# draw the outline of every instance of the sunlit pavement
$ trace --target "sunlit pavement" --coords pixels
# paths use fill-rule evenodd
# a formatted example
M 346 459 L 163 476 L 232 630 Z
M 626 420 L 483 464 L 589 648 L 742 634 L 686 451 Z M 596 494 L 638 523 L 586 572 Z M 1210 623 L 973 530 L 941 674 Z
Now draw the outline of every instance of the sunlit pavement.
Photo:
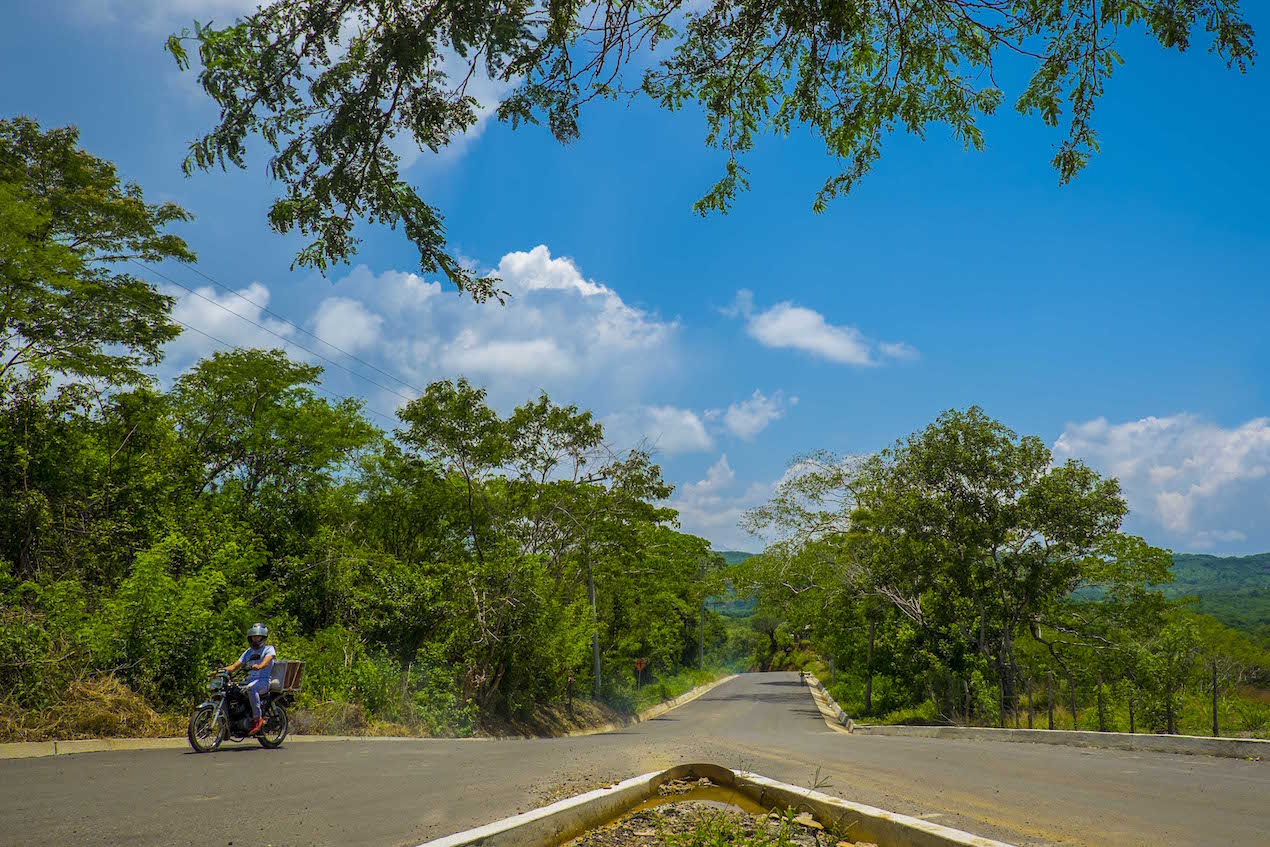
M 1018 844 L 1158 845 L 1270 845 L 1270 763 L 1190 756 L 1066 748 L 1040 745 L 841 735 L 828 728 L 796 674 L 746 674 L 659 718 L 612 734 L 549 740 L 294 743 L 272 752 L 255 745 L 228 745 L 215 754 L 197 755 L 169 750 L 109 753 L 0 761 L 0 845 L 183 845 L 391 847 L 412 845 L 630 776 L 683 762 L 708 761 L 807 786 L 817 783 L 822 791 Z

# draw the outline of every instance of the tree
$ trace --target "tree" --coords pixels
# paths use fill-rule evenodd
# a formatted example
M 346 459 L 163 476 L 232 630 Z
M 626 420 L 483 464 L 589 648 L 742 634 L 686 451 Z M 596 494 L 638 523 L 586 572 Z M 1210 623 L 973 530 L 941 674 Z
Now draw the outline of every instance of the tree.
M 189 487 L 182 495 L 189 502 L 219 487 L 228 490 L 240 517 L 257 516 L 268 523 L 271 547 L 278 551 L 292 535 L 309 535 L 317 518 L 316 490 L 330 483 L 337 468 L 351 458 L 354 451 L 371 443 L 377 431 L 362 417 L 360 401 L 347 400 L 332 404 L 316 396 L 310 386 L 316 383 L 323 369 L 290 361 L 284 352 L 244 349 L 215 353 L 175 381 L 172 392 L 172 410 Z
M 45 131 L 32 119 L 0 120 L 0 381 L 14 374 L 43 370 L 85 378 L 97 378 L 114 385 L 144 381 L 140 368 L 159 362 L 162 345 L 180 332 L 168 317 L 173 300 L 117 266 L 129 260 L 160 261 L 167 259 L 191 262 L 196 258 L 182 239 L 164 231 L 168 224 L 191 220 L 189 213 L 173 203 L 147 204 L 139 185 L 121 184 L 113 165 L 78 148 L 78 131 L 73 127 Z
M 814 210 L 851 188 L 879 158 L 884 138 L 898 127 L 920 136 L 932 125 L 944 124 L 967 148 L 984 146 L 978 120 L 996 109 L 1006 96 L 998 80 L 1022 60 L 1031 74 L 1014 99 L 1015 109 L 1056 127 L 1068 111 L 1066 133 L 1053 162 L 1062 183 L 1071 180 L 1098 147 L 1092 116 L 1109 74 L 1122 61 L 1114 46 L 1121 32 L 1142 28 L 1164 48 L 1186 50 L 1201 31 L 1226 64 L 1244 70 L 1254 57 L 1252 29 L 1240 15 L 1238 0 L 1019 0 L 1010 3 L 938 0 L 893 3 L 859 0 L 822 6 L 741 0 L 574 3 L 552 0 L 522 3 L 376 2 L 369 0 L 276 0 L 227 26 L 199 25 L 170 37 L 166 45 L 182 69 L 191 65 L 185 41 L 197 42 L 201 86 L 221 109 L 219 124 L 192 143 L 185 171 L 245 163 L 249 138 L 257 135 L 273 148 L 268 172 L 284 189 L 268 214 L 273 229 L 312 237 L 296 262 L 324 269 L 356 251 L 355 220 L 401 225 L 418 250 L 423 271 L 443 270 L 456 285 L 481 300 L 496 293 L 494 280 L 475 277 L 447 252 L 442 214 L 401 178 L 395 138 L 437 151 L 477 122 L 480 105 L 468 88 L 480 73 L 514 88 L 497 112 L 512 124 L 544 122 L 563 143 L 579 137 L 581 108 L 594 98 L 643 94 L 672 111 L 694 102 L 706 115 L 707 143 L 728 153 L 723 176 L 695 205 L 698 212 L 726 211 L 748 182 L 741 159 L 764 129 L 783 135 L 803 125 L 823 139 L 828 153 L 843 163 L 815 195 Z
M 1164 602 L 1149 603 L 1146 586 L 1169 580 L 1169 553 L 1118 531 L 1127 509 L 1116 480 L 1103 478 L 1077 461 L 1054 466 L 1050 452 L 1036 436 L 1021 437 L 974 407 L 944 412 L 937 421 L 880 454 L 848 461 L 824 453 L 799 462 L 771 502 L 747 516 L 753 530 L 774 530 L 781 539 L 753 566 L 773 597 L 806 595 L 843 603 L 883 602 L 907 622 L 917 637 L 908 647 L 916 655 L 924 654 L 965 682 L 977 671 L 997 677 L 1001 703 L 1015 703 L 1019 674 L 1015 642 L 1027 636 L 1044 643 L 1060 663 L 1066 650 L 1114 649 L 1109 634 L 1141 623 Z M 1078 588 L 1098 589 L 1104 602 L 1084 605 L 1072 595 Z

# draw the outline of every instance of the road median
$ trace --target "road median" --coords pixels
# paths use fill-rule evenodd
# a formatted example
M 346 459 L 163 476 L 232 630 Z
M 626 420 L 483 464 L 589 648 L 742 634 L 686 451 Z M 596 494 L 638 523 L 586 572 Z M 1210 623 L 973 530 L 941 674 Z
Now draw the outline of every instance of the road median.
M 734 790 L 765 809 L 796 809 L 808 812 L 831 831 L 850 832 L 853 842 L 881 844 L 891 847 L 1007 847 L 1011 845 L 920 819 L 849 801 L 745 771 L 735 771 L 713 764 L 688 764 L 642 775 L 495 822 L 426 842 L 422 847 L 554 847 L 617 818 L 657 795 L 660 785 L 673 780 L 691 781 L 703 777 L 718 786 Z

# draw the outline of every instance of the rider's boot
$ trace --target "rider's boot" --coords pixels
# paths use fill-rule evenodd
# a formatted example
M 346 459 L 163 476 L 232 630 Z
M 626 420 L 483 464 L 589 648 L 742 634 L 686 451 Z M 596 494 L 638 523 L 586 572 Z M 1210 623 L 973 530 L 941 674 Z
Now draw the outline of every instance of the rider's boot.
M 249 735 L 255 735 L 261 730 L 264 724 L 263 717 L 257 717 L 253 723 L 249 731 Z

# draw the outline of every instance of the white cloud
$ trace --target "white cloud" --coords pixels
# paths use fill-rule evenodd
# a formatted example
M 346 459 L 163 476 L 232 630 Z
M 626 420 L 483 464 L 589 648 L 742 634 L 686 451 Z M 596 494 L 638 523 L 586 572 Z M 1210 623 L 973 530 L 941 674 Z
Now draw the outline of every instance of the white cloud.
M 375 346 L 378 341 L 378 334 L 384 322 L 384 318 L 367 310 L 360 301 L 342 297 L 330 297 L 321 302 L 313 319 L 313 332 L 320 338 L 345 351 L 354 352 Z
M 731 404 L 723 415 L 723 423 L 732 433 L 745 440 L 751 440 L 770 424 L 783 416 L 785 403 L 783 392 L 777 391 L 769 398 L 757 389 L 749 399 Z M 791 398 L 790 405 L 797 404 L 797 398 Z
M 854 326 L 831 324 L 820 312 L 785 301 L 764 310 L 756 310 L 752 293 L 741 289 L 732 305 L 721 311 L 728 316 L 745 318 L 747 333 L 766 347 L 796 349 L 836 363 L 858 366 L 879 365 L 880 358 L 911 359 L 918 357 L 917 350 L 905 342 L 887 342 L 876 345 Z
M 905 342 L 883 342 L 878 345 L 879 352 L 886 357 L 901 360 L 914 360 L 920 358 L 920 355 L 916 348 Z
M 746 511 L 767 501 L 775 491 L 775 483 L 739 483 L 726 455 L 722 455 L 708 470 L 702 480 L 680 486 L 668 504 L 679 512 L 682 531 L 709 539 L 716 549 L 754 549 L 762 543 L 740 528 L 740 522 Z
M 1270 544 L 1270 529 L 1263 519 L 1270 507 L 1270 418 L 1256 418 L 1229 429 L 1186 413 L 1111 424 L 1104 418 L 1068 425 L 1053 447 L 1056 460 L 1076 457 L 1120 480 L 1135 519 L 1144 521 L 1163 542 L 1182 547 L 1233 549 L 1234 544 L 1259 548 Z
M 165 347 L 165 360 L 160 374 L 170 376 L 214 351 L 224 349 L 214 338 L 232 346 L 264 349 L 283 348 L 296 358 L 303 356 L 303 352 L 285 342 L 296 334 L 294 328 L 287 323 L 270 318 L 263 310 L 268 307 L 271 295 L 269 289 L 259 282 L 253 282 L 235 294 L 211 286 L 195 289 L 196 295 L 175 286 L 160 285 L 159 290 L 177 299 L 171 314 L 174 319 L 192 327 L 194 331 L 187 330 Z
M 335 297 L 343 303 L 360 302 L 364 313 L 383 317 L 377 333 L 386 367 L 416 385 L 463 375 L 490 388 L 494 401 L 521 403 L 540 389 L 570 397 L 587 392 L 594 407 L 625 408 L 642 405 L 643 390 L 653 376 L 675 367 L 678 324 L 627 303 L 613 289 L 585 277 L 572 260 L 553 256 L 545 245 L 504 255 L 494 271 L 510 295 L 506 304 L 476 303 L 437 282 L 428 282 L 415 274 L 392 271 L 376 274 L 360 265 L 334 284 Z
M 606 417 L 603 422 L 607 439 L 618 448 L 628 448 L 645 442 L 661 453 L 668 455 L 714 449 L 713 440 L 707 431 L 702 417 L 693 411 L 672 406 L 642 406 L 632 410 L 613 414 Z
M 539 338 L 516 340 L 483 339 L 473 332 L 463 331 L 443 352 L 440 363 L 444 369 L 462 373 L 471 373 L 496 376 L 560 377 L 573 374 L 576 364 L 568 352 L 562 349 L 553 338 Z
M 191 27 L 194 20 L 204 23 L 211 22 L 218 25 L 227 25 L 235 19 L 253 13 L 260 5 L 262 0 L 73 0 L 67 4 L 76 19 L 83 21 L 130 24 L 146 31 L 169 30 L 183 26 Z

